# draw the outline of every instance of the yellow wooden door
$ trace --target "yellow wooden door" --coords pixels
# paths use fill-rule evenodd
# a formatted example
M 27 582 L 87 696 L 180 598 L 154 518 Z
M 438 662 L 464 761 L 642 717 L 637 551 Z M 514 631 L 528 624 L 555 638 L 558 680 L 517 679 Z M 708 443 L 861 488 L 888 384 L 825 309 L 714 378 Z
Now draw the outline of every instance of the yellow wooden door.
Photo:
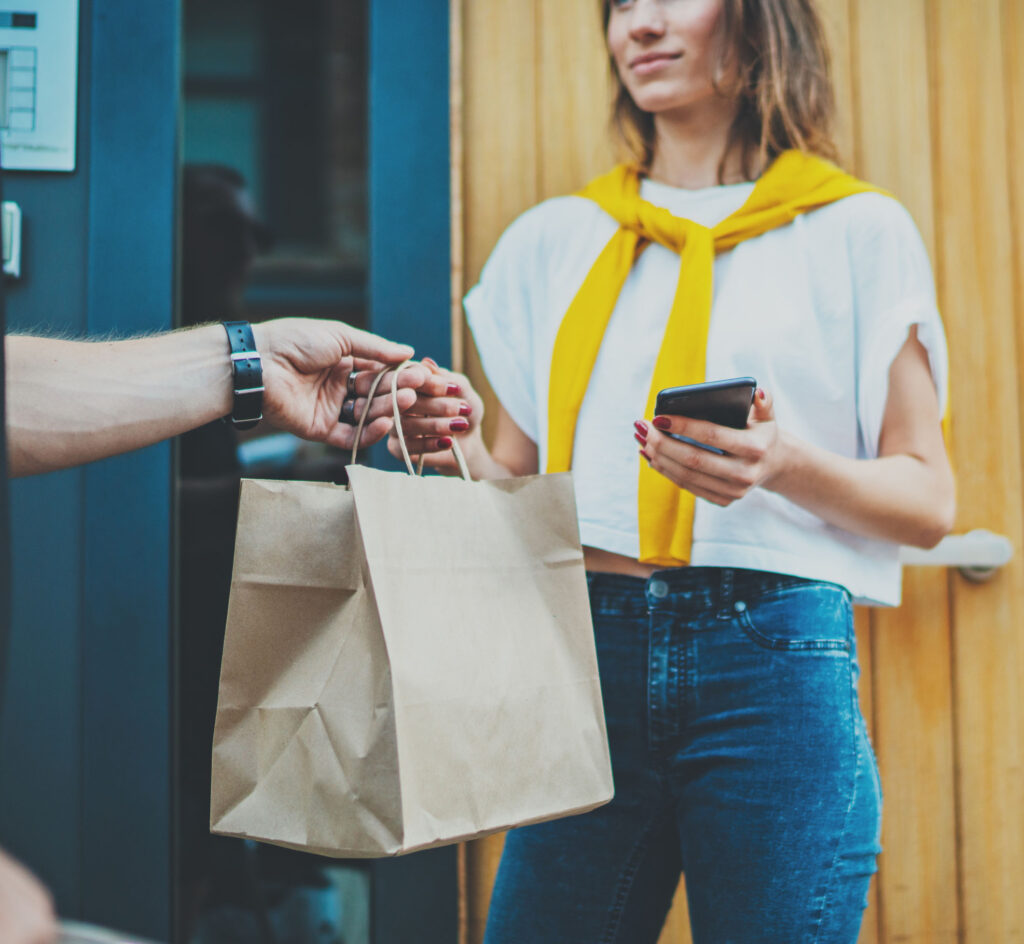
M 895 193 L 915 217 L 931 256 L 950 345 L 954 460 L 958 479 L 958 532 L 983 527 L 1008 535 L 1019 550 L 1024 526 L 1022 467 L 1024 368 L 1024 1 L 1015 0 L 819 0 L 832 45 L 840 120 L 838 137 L 845 167 Z M 977 586 L 946 570 L 911 568 L 905 574 L 902 608 L 857 613 L 858 638 L 864 674 L 860 695 L 881 767 L 885 797 L 882 855 L 860 941 L 985 944 L 1024 941 L 1024 637 L 1024 565 L 1019 555 L 991 581 Z M 613 162 L 607 62 L 600 33 L 600 0 L 453 0 L 453 239 L 457 291 L 470 287 L 503 228 L 520 212 L 547 197 L 572 191 Z M 468 844 L 463 853 L 463 941 L 480 943 L 502 841 L 499 837 Z M 682 885 L 661 944 L 690 942 Z M 457 310 L 452 318 L 467 372 L 487 388 Z

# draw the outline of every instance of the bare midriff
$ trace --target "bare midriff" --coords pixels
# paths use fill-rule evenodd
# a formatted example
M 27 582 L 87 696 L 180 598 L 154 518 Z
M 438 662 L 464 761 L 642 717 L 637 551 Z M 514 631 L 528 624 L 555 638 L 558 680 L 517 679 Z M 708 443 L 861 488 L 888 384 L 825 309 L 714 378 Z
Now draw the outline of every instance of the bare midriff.
M 587 546 L 584 550 L 585 564 L 587 570 L 593 572 L 612 573 L 647 578 L 657 570 L 662 569 L 653 565 L 644 564 L 633 558 L 604 550 Z

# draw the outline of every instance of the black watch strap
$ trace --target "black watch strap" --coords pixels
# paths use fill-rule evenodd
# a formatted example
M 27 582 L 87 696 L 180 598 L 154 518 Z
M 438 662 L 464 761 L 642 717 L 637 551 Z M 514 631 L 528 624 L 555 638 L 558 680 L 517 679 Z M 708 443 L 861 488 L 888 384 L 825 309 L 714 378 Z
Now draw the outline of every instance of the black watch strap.
M 227 333 L 229 344 L 233 378 L 233 404 L 230 419 L 233 425 L 240 430 L 252 428 L 262 419 L 262 406 L 264 389 L 261 358 L 257 351 L 251 326 L 247 321 L 222 322 Z

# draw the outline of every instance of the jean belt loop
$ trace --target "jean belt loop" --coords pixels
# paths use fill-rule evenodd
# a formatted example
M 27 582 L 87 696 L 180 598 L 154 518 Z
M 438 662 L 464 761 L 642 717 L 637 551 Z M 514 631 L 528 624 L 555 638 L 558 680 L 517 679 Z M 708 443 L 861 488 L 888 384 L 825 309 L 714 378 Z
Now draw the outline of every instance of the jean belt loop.
M 720 570 L 719 593 L 719 599 L 717 602 L 717 609 L 720 614 L 725 614 L 731 610 L 734 587 L 734 570 L 730 568 L 723 568 Z

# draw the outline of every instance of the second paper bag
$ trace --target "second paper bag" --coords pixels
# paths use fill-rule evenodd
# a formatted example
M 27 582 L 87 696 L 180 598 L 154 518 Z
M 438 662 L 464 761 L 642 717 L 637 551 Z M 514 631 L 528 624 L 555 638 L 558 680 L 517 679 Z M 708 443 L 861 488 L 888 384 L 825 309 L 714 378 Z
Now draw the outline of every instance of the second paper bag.
M 273 707 L 256 690 L 223 706 L 236 743 L 215 743 L 215 756 L 243 758 L 249 785 L 234 784 L 235 802 L 218 819 L 215 830 L 343 857 L 398 854 L 590 809 L 610 800 L 613 791 L 590 614 L 570 475 L 551 475 L 478 483 L 440 477 L 419 477 L 351 466 L 350 491 L 317 489 L 316 499 L 350 537 L 342 549 L 330 540 L 354 588 L 346 598 L 336 597 L 336 618 L 317 611 L 318 629 L 302 628 L 310 656 L 262 667 L 278 675 L 269 688 Z M 323 591 L 292 589 L 290 613 L 278 610 L 273 631 L 288 636 L 291 621 L 303 624 L 304 599 L 323 599 Z M 253 648 L 233 653 L 244 661 L 258 659 Z M 289 554 L 288 568 L 311 549 Z M 302 544 L 303 536 L 293 530 L 285 540 Z M 275 743 L 274 757 L 262 750 L 266 743 Z M 323 573 L 325 560 L 309 566 Z M 267 641 L 280 652 L 283 640 Z

